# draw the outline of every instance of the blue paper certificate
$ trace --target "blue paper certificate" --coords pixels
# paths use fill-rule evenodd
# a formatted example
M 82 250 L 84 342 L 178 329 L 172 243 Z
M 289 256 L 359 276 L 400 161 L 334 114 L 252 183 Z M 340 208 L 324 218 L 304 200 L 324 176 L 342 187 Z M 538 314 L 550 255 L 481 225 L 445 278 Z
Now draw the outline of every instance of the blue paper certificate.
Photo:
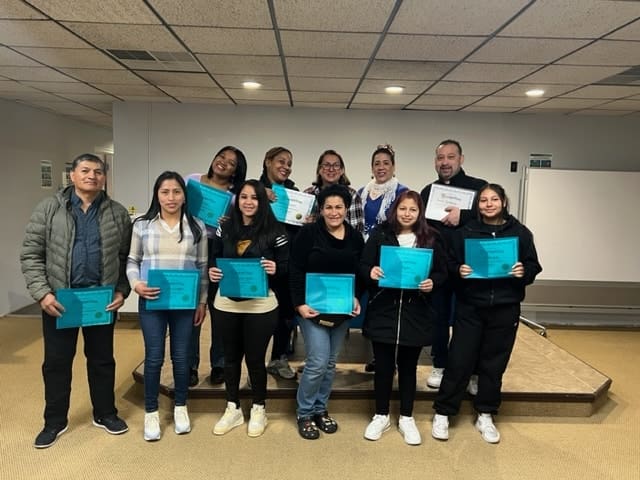
M 259 298 L 268 296 L 268 288 L 267 275 L 261 263 L 259 258 L 218 258 L 216 261 L 217 265 L 222 271 L 223 275 L 219 285 L 219 289 L 220 295 L 227 297 L 246 298 Z
M 109 324 L 113 321 L 113 312 L 106 311 L 106 307 L 113 301 L 114 290 L 114 286 L 103 286 L 99 287 L 60 289 L 55 292 L 56 299 L 64 308 L 62 316 L 57 318 L 57 329 Z
M 146 301 L 146 308 L 150 310 L 191 310 L 197 307 L 198 294 L 200 281 L 200 271 L 179 269 L 175 270 L 165 269 L 150 269 L 148 275 L 147 285 L 150 287 L 160 288 L 160 293 L 158 299 Z
M 280 185 L 272 185 L 272 189 L 276 196 L 276 201 L 270 204 L 275 217 L 278 221 L 294 225 L 302 225 L 306 217 L 312 213 L 315 201 L 315 196 L 313 195 L 285 188 Z
M 428 278 L 432 262 L 433 250 L 422 248 L 409 248 L 393 246 L 382 246 L 380 252 L 380 266 L 384 273 L 384 277 L 379 279 L 378 283 L 380 287 L 410 289 L 418 289 L 419 283 Z
M 191 214 L 201 219 L 207 226 L 218 227 L 220 217 L 226 215 L 232 197 L 231 193 L 221 190 L 212 187 L 190 179 L 187 184 L 188 208 Z
M 480 239 L 465 239 L 465 264 L 469 265 L 474 272 L 466 278 L 492 278 L 509 277 L 512 267 L 518 260 L 518 237 L 504 237 L 502 238 Z
M 351 274 L 331 274 L 307 273 L 306 277 L 305 296 L 306 304 L 318 312 L 326 314 L 351 314 L 354 307 L 355 283 L 355 275 Z

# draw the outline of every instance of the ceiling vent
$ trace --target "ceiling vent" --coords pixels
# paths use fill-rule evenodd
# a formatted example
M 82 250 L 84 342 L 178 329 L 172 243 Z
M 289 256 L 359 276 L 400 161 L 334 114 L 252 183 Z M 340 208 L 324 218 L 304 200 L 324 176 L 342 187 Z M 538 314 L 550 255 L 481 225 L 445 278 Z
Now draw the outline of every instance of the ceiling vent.
M 125 50 L 109 49 L 106 51 L 126 66 L 132 69 L 138 70 L 167 71 L 196 72 L 202 72 L 203 70 L 199 64 L 189 52 L 170 52 L 135 50 Z

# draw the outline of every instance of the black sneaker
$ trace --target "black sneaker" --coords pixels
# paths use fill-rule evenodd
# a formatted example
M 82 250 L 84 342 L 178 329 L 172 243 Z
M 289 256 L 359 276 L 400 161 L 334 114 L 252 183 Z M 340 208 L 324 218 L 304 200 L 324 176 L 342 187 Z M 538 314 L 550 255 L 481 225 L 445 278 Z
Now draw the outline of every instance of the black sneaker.
M 56 442 L 58 437 L 67 431 L 68 425 L 62 426 L 45 426 L 41 432 L 37 436 L 34 443 L 34 447 L 40 449 L 47 448 L 51 446 Z
M 109 433 L 115 435 L 123 434 L 128 431 L 128 427 L 125 421 L 118 417 L 118 416 L 114 414 L 102 418 L 94 419 L 93 421 L 93 425 L 105 429 Z
M 219 385 L 224 383 L 224 369 L 220 367 L 215 367 L 211 369 L 211 374 L 209 378 L 209 383 L 212 385 Z
M 190 369 L 189 383 L 189 387 L 193 387 L 198 385 L 199 381 L 198 374 L 198 370 L 194 369 Z
M 371 361 L 366 364 L 364 368 L 365 372 L 370 373 L 374 373 L 375 371 L 375 359 L 372 359 Z

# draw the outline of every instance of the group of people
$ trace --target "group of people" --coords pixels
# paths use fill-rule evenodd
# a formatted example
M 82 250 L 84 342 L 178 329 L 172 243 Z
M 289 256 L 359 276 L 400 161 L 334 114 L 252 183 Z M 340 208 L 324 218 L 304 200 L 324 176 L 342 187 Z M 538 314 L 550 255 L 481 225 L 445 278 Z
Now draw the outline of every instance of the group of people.
M 212 227 L 190 213 L 185 179 L 177 172 L 165 171 L 156 179 L 148 212 L 131 222 L 127 210 L 104 193 L 106 166 L 98 156 L 83 153 L 72 162 L 71 185 L 37 205 L 27 227 L 20 260 L 30 294 L 41 306 L 45 350 L 43 368 L 45 395 L 44 427 L 35 440 L 35 448 L 49 448 L 67 428 L 72 365 L 79 330 L 83 332 L 94 424 L 115 435 L 129 430 L 117 413 L 114 396 L 113 324 L 57 330 L 55 321 L 65 310 L 55 297 L 58 289 L 112 285 L 115 292 L 107 310 L 116 312 L 132 289 L 139 295 L 138 309 L 144 342 L 144 440 L 159 440 L 162 432 L 158 410 L 158 393 L 168 327 L 175 392 L 174 433 L 185 434 L 192 430 L 187 408 L 188 387 L 198 384 L 200 329 L 208 308 L 212 324 L 210 383 L 225 384 L 227 407 L 212 432 L 220 436 L 245 423 L 239 397 L 242 360 L 246 362 L 253 399 L 246 433 L 252 438 L 262 435 L 266 427 L 267 372 L 290 380 L 297 375 L 288 364 L 293 329 L 299 326 L 304 340 L 305 360 L 298 383 L 296 416 L 299 436 L 311 440 L 338 431 L 338 423 L 327 411 L 338 356 L 352 317 L 364 315 L 363 335 L 372 342 L 373 358 L 366 370 L 374 371 L 375 414 L 363 433 L 367 440 L 378 440 L 391 426 L 389 410 L 393 379 L 397 370 L 400 402 L 398 429 L 409 446 L 423 441 L 413 416 L 418 360 L 423 347 L 432 345 L 433 367 L 427 385 L 438 390 L 431 433 L 435 439 L 448 440 L 449 417 L 457 414 L 466 391 L 475 394 L 476 426 L 486 441 L 494 444 L 501 438 L 492 420 L 499 407 L 502 378 L 514 344 L 525 288 L 541 270 L 530 231 L 508 213 L 508 200 L 502 187 L 465 175 L 461 144 L 447 139 L 436 147 L 435 166 L 439 184 L 475 190 L 475 200 L 471 210 L 448 207 L 445 218 L 430 221 L 425 215 L 431 184 L 418 194 L 395 179 L 395 152 L 390 145 L 378 145 L 371 157 L 372 180 L 357 191 L 350 186 L 342 156 L 334 150 L 325 150 L 318 159 L 315 182 L 305 192 L 316 196 L 315 209 L 299 227 L 278 222 L 269 206 L 276 198 L 274 185 L 297 190 L 291 178 L 293 155 L 286 147 L 275 147 L 266 152 L 259 180 L 246 180 L 247 160 L 240 149 L 226 145 L 215 155 L 206 174 L 191 174 L 185 178 L 233 194 L 229 211 Z M 473 272 L 465 262 L 465 238 L 518 237 L 518 260 L 505 278 L 487 279 L 468 278 Z M 432 250 L 431 270 L 411 288 L 389 288 L 378 285 L 385 274 L 380 265 L 381 249 L 386 246 Z M 305 292 L 308 273 L 352 275 L 355 280 L 351 313 L 326 314 L 309 305 Z M 160 288 L 148 285 L 149 271 L 156 269 L 196 271 L 199 279 L 195 309 L 155 309 L 152 302 L 162 294 Z M 267 296 L 252 298 L 223 296 L 218 287 L 225 273 L 218 262 L 225 259 L 257 259 L 268 279 Z M 271 360 L 265 365 L 266 351 L 273 338 Z

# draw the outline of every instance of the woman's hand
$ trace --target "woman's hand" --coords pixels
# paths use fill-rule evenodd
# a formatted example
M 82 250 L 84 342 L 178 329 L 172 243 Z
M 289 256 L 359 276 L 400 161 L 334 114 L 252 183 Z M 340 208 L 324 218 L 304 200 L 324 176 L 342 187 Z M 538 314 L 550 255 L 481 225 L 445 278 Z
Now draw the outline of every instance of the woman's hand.
M 459 267 L 459 273 L 462 278 L 465 278 L 470 275 L 473 271 L 469 265 L 463 264 Z
M 522 263 L 523 262 L 517 262 L 517 263 L 513 265 L 511 271 L 511 275 L 512 275 L 517 278 L 522 278 L 524 275 L 524 267 Z
M 147 282 L 143 281 L 139 281 L 139 282 L 135 284 L 134 291 L 141 297 L 148 300 L 154 300 L 158 298 L 160 293 L 160 288 L 154 287 L 148 287 Z
M 198 326 L 202 324 L 204 322 L 206 315 L 206 304 L 200 303 L 196 309 L 195 311 L 193 323 L 194 326 Z
M 359 315 L 361 311 L 361 308 L 359 300 L 357 297 L 354 297 L 354 301 L 353 305 L 354 305 L 353 309 L 351 313 L 351 316 L 355 317 Z
M 371 280 L 379 281 L 381 277 L 382 278 L 384 277 L 384 273 L 380 266 L 375 266 L 371 268 L 370 275 Z
M 419 291 L 423 292 L 424 293 L 428 293 L 432 291 L 433 289 L 433 283 L 432 279 L 428 278 L 419 283 Z
M 276 263 L 275 261 L 262 258 L 261 260 L 261 264 L 265 271 L 268 275 L 274 275 L 276 272 Z
M 304 223 L 306 224 L 315 223 L 317 218 L 315 214 L 308 214 L 304 219 Z
M 221 269 L 217 267 L 210 267 L 208 271 L 210 281 L 214 283 L 216 283 L 220 281 L 223 275 Z
M 307 304 L 303 304 L 296 307 L 296 310 L 301 317 L 307 319 L 313 318 L 319 315 L 319 312 L 316 311 L 308 305 Z
M 117 311 L 124 303 L 124 296 L 122 292 L 116 291 L 115 291 L 112 302 L 108 305 L 107 304 L 106 310 L 109 311 Z
M 275 194 L 271 188 L 265 188 L 267 196 L 270 202 L 275 202 L 277 198 L 276 194 Z

